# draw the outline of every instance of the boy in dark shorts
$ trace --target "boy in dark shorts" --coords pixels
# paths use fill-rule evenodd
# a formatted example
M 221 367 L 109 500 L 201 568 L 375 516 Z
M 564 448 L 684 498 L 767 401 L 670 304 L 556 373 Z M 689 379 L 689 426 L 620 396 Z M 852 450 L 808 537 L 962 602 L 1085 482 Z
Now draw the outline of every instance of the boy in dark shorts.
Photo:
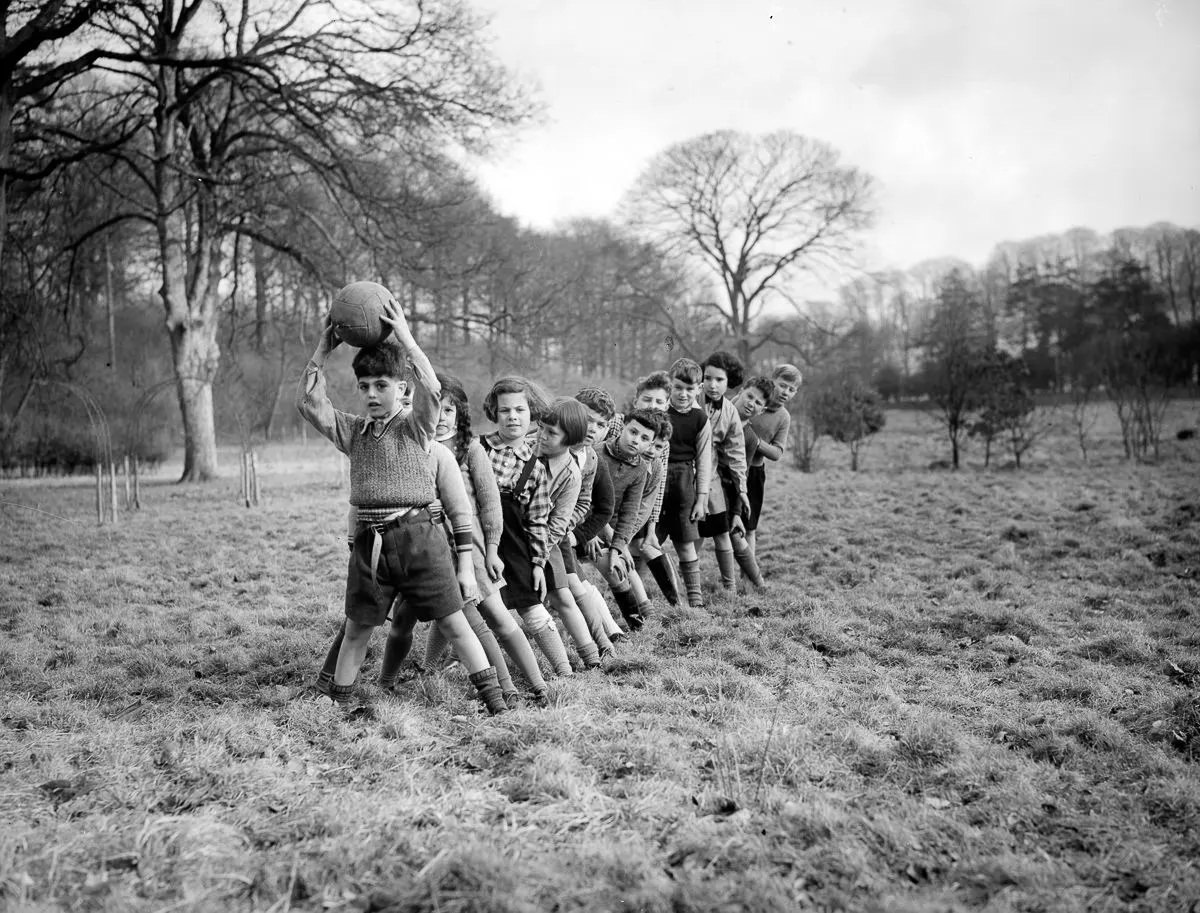
M 470 536 L 456 535 L 457 566 L 440 521 L 428 508 L 437 496 L 428 454 L 440 410 L 439 385 L 429 360 L 417 344 L 396 301 L 389 298 L 384 318 L 395 338 L 359 352 L 352 363 L 365 417 L 335 410 L 327 395 L 323 364 L 339 341 L 328 318 L 316 349 L 300 381 L 297 404 L 302 416 L 350 459 L 350 502 L 357 516 L 345 594 L 346 624 L 329 697 L 347 707 L 373 630 L 384 621 L 397 594 L 419 620 L 436 622 L 452 645 L 491 714 L 507 710 L 495 671 L 461 610 L 460 580 L 473 579 Z M 406 361 L 412 365 L 412 410 L 403 415 L 400 408 L 408 386 L 403 379 Z
M 697 524 L 706 514 L 713 473 L 712 439 L 711 426 L 705 411 L 696 404 L 703 373 L 698 363 L 691 359 L 681 357 L 670 368 L 671 390 L 667 413 L 672 425 L 668 460 L 666 488 L 656 535 L 661 543 L 670 537 L 676 552 L 689 606 L 704 607 L 696 542 L 699 538 Z

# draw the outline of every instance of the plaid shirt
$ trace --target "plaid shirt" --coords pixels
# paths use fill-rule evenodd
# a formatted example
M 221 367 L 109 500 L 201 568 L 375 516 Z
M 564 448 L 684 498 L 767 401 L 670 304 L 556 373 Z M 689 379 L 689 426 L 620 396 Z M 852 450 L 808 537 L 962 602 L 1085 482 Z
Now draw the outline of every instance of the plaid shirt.
M 521 508 L 524 531 L 529 541 L 533 566 L 543 567 L 548 557 L 549 541 L 548 522 L 553 505 L 550 489 L 550 481 L 544 464 L 535 458 L 531 447 L 525 438 L 515 444 L 508 444 L 502 441 L 498 434 L 494 433 L 483 437 L 482 442 L 489 455 L 500 493 L 512 493 L 525 463 L 531 459 L 535 459 L 534 467 L 523 490 L 515 494 L 515 500 Z

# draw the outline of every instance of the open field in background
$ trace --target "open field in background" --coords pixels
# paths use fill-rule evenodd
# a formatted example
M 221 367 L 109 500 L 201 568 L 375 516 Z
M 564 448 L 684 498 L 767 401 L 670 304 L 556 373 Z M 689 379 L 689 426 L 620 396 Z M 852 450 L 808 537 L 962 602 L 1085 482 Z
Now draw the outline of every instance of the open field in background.
M 143 511 L 98 529 L 88 481 L 0 482 L 0 857 L 0 907 L 15 910 L 765 910 L 1197 910 L 1200 886 L 1200 441 L 1174 441 L 1174 428 L 1197 426 L 1194 402 L 1169 417 L 1162 461 L 1153 467 L 1120 461 L 1119 432 L 1106 415 L 1087 466 L 1065 432 L 1037 449 L 1022 472 L 971 468 L 955 474 L 924 469 L 948 450 L 924 415 L 896 411 L 853 475 L 843 450 L 825 443 L 814 475 L 776 470 L 759 553 L 771 583 L 762 595 L 710 595 L 709 609 L 661 611 L 608 669 L 556 683 L 553 707 L 489 719 L 477 710 L 459 671 L 418 682 L 397 699 L 377 694 L 370 657 L 363 690 L 379 699 L 379 720 L 353 723 L 293 695 L 317 664 L 340 618 L 345 495 L 331 447 L 268 447 L 262 452 L 265 505 L 253 511 L 237 506 L 237 460 L 226 458 L 227 477 L 205 489 L 170 486 L 173 465 L 143 487 Z M 704 557 L 711 592 L 716 568 Z

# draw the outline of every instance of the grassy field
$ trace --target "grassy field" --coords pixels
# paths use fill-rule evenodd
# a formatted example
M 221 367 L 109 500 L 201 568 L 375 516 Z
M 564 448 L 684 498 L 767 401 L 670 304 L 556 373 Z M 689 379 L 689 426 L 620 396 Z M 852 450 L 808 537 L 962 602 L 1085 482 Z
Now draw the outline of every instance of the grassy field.
M 707 610 L 662 610 L 606 670 L 555 682 L 552 706 L 489 719 L 479 711 L 459 670 L 416 682 L 399 698 L 371 686 L 378 655 L 369 658 L 363 691 L 379 701 L 376 721 L 350 721 L 295 693 L 311 675 L 340 619 L 345 492 L 328 446 L 263 451 L 264 506 L 240 508 L 234 459 L 227 479 L 201 489 L 169 485 L 174 466 L 143 488 L 143 511 L 98 529 L 87 482 L 0 482 L 0 908 L 17 911 L 358 910 L 392 911 L 1197 910 L 1200 890 L 1200 442 L 1169 440 L 1158 466 L 1123 463 L 1111 423 L 1095 430 L 1094 461 L 1085 466 L 1065 432 L 1032 454 L 1027 470 L 925 470 L 946 449 L 922 415 L 895 412 L 857 474 L 828 446 L 814 475 L 776 470 L 759 552 L 770 583 L 764 593 L 732 597 L 713 592 Z M 1193 404 L 1167 424 L 1196 426 Z M 710 588 L 717 578 L 711 552 L 704 559 Z

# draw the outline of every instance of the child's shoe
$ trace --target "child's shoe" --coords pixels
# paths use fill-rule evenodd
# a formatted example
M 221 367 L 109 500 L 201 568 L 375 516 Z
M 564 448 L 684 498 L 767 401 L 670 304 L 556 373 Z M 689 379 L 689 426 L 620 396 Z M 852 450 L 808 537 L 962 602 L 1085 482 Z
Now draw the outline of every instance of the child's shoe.
M 507 707 L 510 711 L 518 709 L 521 705 L 521 701 L 519 692 L 515 690 L 503 691 L 503 698 Z
M 541 709 L 548 708 L 550 703 L 548 689 L 544 688 L 536 688 L 531 690 L 530 695 L 530 704 L 535 707 Z

